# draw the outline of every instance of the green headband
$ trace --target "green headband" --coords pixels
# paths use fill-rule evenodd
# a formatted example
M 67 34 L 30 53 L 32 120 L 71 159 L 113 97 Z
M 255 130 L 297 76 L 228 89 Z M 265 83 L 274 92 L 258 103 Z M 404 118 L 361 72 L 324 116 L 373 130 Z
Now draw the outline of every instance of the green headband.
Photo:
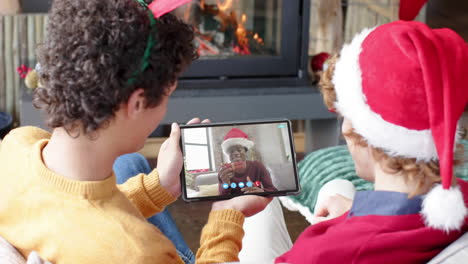
M 153 13 L 149 8 L 147 3 L 143 0 L 134 0 L 136 1 L 142 6 L 146 8 L 148 12 L 150 21 L 150 31 L 146 47 L 141 65 L 141 67 L 135 71 L 127 82 L 128 85 L 134 85 L 139 75 L 145 71 L 149 64 L 149 60 L 151 53 L 152 50 L 154 46 L 155 42 L 153 38 L 153 31 L 156 30 L 156 20 Z

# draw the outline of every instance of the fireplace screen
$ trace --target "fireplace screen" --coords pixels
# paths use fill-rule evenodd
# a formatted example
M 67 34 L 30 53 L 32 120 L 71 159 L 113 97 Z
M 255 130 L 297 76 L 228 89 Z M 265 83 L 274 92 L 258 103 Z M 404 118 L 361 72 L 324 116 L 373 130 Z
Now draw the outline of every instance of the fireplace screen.
M 281 22 L 282 14 L 280 9 L 282 0 L 259 0 L 255 1 L 249 0 L 244 1 L 240 0 L 202 0 L 198 1 L 194 1 L 176 10 L 176 15 L 194 27 L 196 34 L 196 42 L 199 54 L 201 59 L 214 59 L 229 57 L 252 56 L 276 56 L 280 54 L 281 44 L 280 40 L 281 34 Z
M 173 13 L 193 27 L 196 35 L 195 40 L 200 58 L 182 77 L 188 78 L 250 77 L 281 76 L 288 76 L 297 75 L 300 52 L 302 23 L 302 8 L 303 0 L 194 0 L 176 10 Z

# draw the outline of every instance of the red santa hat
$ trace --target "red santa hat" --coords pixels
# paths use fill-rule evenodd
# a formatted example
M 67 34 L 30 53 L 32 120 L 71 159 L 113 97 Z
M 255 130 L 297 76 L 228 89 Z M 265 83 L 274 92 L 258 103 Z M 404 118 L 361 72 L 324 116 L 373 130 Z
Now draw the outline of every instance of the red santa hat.
M 225 136 L 221 146 L 224 153 L 228 155 L 228 150 L 231 146 L 240 145 L 248 149 L 251 149 L 254 145 L 253 141 L 249 140 L 249 139 L 248 135 L 241 130 L 237 128 L 232 128 Z
M 416 18 L 416 17 L 419 13 L 421 9 L 427 1 L 428 0 L 400 0 L 399 15 L 399 19 L 404 20 L 412 20 Z
M 330 58 L 330 54 L 326 52 L 322 52 L 313 56 L 310 63 L 311 69 L 313 72 L 322 71 L 326 69 L 325 65 L 324 65 L 327 60 L 328 59 Z
M 354 38 L 350 44 L 343 47 L 339 59 L 336 64 L 333 80 L 337 96 L 336 109 L 351 122 L 356 132 L 365 138 L 369 145 L 383 149 L 388 155 L 415 159 L 426 162 L 439 159 L 441 183 L 434 187 L 424 198 L 421 212 L 428 226 L 447 231 L 461 228 L 468 211 L 459 187 L 452 186 L 454 154 L 457 124 L 463 112 L 468 100 L 468 46 L 460 36 L 448 29 L 431 29 L 422 23 L 398 21 L 374 28 L 365 30 Z

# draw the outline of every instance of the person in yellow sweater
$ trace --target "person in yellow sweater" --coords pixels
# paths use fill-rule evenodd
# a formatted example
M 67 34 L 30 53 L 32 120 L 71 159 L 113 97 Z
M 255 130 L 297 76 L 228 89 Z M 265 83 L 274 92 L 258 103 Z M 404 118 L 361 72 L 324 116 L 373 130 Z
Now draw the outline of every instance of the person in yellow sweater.
M 187 0 L 159 0 L 150 5 L 141 0 L 55 0 L 50 12 L 47 37 L 38 50 L 38 59 L 41 66 L 40 79 L 42 86 L 35 89 L 34 104 L 46 114 L 46 124 L 52 129 L 52 133 L 33 127 L 24 127 L 13 130 L 2 142 L 0 152 L 1 181 L 0 192 L 0 235 L 17 248 L 24 257 L 34 250 L 43 258 L 53 263 L 181 263 L 193 261 L 181 257 L 173 243 L 155 226 L 144 219 L 160 212 L 180 195 L 179 175 L 182 165 L 182 157 L 179 146 L 180 128 L 173 123 L 170 137 L 162 146 L 158 156 L 157 168 L 146 174 L 141 173 L 118 185 L 113 168 L 116 159 L 124 154 L 136 152 L 142 147 L 146 139 L 164 117 L 169 97 L 177 87 L 177 78 L 196 56 L 192 29 L 172 15 L 166 13 Z M 203 230 L 199 249 L 196 256 L 197 263 L 214 263 L 237 261 L 242 242 L 244 217 L 251 216 L 264 209 L 271 199 L 255 196 L 248 196 L 214 203 L 207 223 Z M 191 123 L 201 122 L 195 118 Z

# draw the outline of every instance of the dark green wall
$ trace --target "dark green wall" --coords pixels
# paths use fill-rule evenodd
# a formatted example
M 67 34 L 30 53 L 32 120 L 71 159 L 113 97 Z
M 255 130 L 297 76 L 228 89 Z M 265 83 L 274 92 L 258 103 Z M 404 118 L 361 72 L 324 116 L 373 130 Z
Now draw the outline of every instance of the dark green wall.
M 21 0 L 22 8 L 23 12 L 28 13 L 43 13 L 47 12 L 50 7 L 52 0 Z

